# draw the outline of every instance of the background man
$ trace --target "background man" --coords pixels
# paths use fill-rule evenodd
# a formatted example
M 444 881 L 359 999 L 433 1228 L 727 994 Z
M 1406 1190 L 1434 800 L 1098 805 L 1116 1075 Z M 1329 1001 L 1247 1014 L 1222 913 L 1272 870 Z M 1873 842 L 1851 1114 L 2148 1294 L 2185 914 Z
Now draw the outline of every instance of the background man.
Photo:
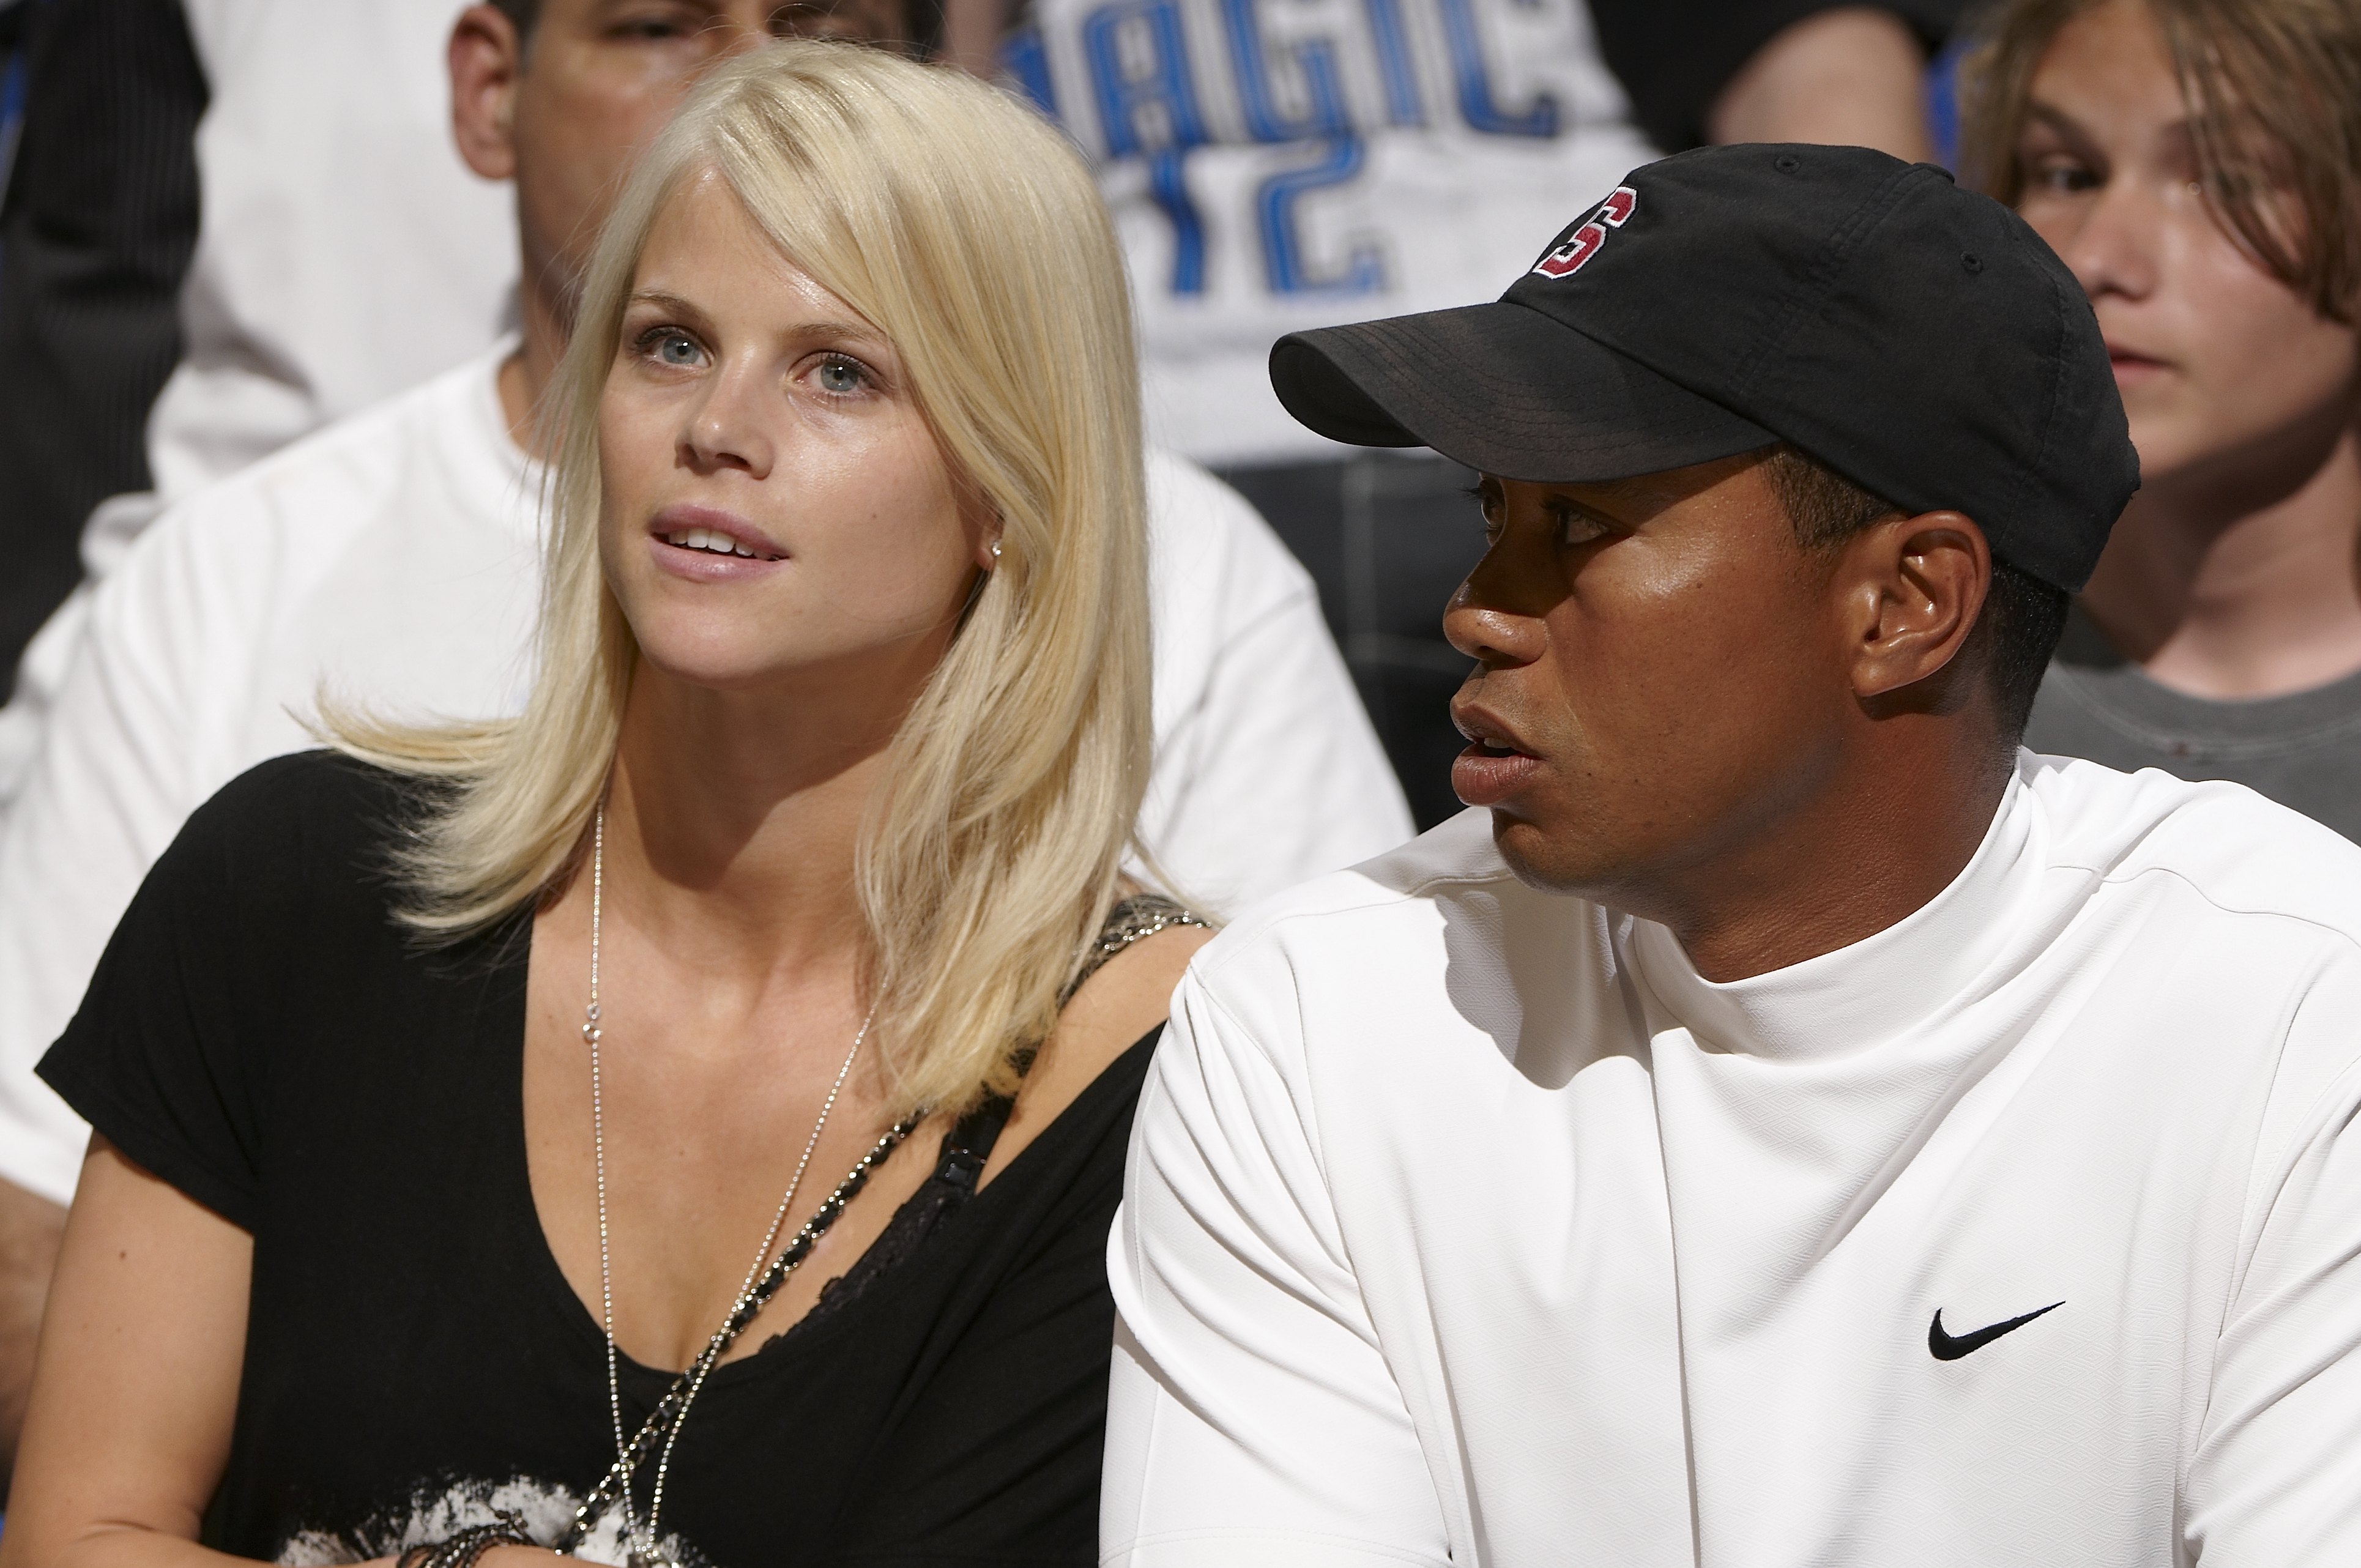
M 2325 1565 L 2361 1558 L 2361 850 L 2246 789 L 2032 756 L 2015 745 L 2062 619 L 2136 479 L 2104 343 L 2066 267 L 2005 207 L 1867 150 L 1774 146 L 1694 152 L 1636 172 L 1494 304 L 1296 335 L 1274 352 L 1273 383 L 1298 416 L 1339 440 L 1427 444 L 1481 470 L 1489 550 L 1447 613 L 1447 633 L 1478 664 L 1455 700 L 1465 815 L 1394 854 L 1273 900 L 1194 959 L 1140 1108 L 1111 1266 L 1121 1317 L 1102 1523 L 1108 1563 L 1135 1564 L 1860 1565 L 2013 1562 Z
M 480 176 L 514 181 L 524 282 L 520 338 L 399 399 L 321 432 L 174 509 L 152 527 L 93 597 L 90 623 L 20 796 L 0 828 L 0 1235 L 16 1237 L 0 1326 L 0 1390 L 22 1387 L 58 1212 L 71 1191 L 85 1131 L 30 1069 L 65 1025 L 122 909 L 191 809 L 257 761 L 313 743 L 300 722 L 323 682 L 344 701 L 462 717 L 507 711 L 520 697 L 538 586 L 534 524 L 541 476 L 528 454 L 533 411 L 564 342 L 574 288 L 621 170 L 708 61 L 789 28 L 899 39 L 899 11 L 783 12 L 764 0 L 700 7 L 673 27 L 619 27 L 604 0 L 512 0 L 464 12 L 449 44 L 455 127 L 462 153 Z M 1400 795 L 1323 623 L 1311 581 L 1246 504 L 1194 466 L 1159 454 L 1149 475 L 1158 752 L 1142 836 L 1182 891 L 1217 909 L 1390 847 L 1411 830 Z

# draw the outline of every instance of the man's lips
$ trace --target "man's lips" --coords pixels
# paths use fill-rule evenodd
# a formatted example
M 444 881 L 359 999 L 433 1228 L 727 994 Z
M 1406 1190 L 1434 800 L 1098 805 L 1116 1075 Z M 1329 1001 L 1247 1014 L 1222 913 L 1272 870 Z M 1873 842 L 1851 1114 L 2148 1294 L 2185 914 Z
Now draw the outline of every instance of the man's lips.
M 1471 806 L 1489 806 L 1502 803 L 1523 788 L 1539 771 L 1540 760 L 1515 730 L 1489 712 L 1472 705 L 1454 705 L 1453 722 L 1469 740 L 1469 746 L 1453 762 L 1452 779 L 1455 794 Z
M 2109 344 L 2111 367 L 2119 381 L 2127 378 L 2135 378 L 2160 372 L 2169 367 L 2168 362 L 2126 346 Z
M 1527 753 L 1490 751 L 1478 743 L 1473 743 L 1453 762 L 1451 777 L 1455 795 L 1469 806 L 1492 806 L 1501 805 L 1517 794 L 1538 773 L 1540 761 Z

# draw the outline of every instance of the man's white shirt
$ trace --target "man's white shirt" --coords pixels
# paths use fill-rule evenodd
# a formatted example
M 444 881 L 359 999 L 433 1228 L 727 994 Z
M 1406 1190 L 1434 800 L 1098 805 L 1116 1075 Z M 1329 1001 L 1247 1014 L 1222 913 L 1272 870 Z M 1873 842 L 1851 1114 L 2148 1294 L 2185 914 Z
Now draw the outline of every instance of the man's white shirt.
M 184 353 L 148 419 L 148 455 L 158 494 L 172 502 L 330 422 L 361 411 L 485 351 L 513 315 L 517 259 L 512 191 L 470 173 L 453 145 L 447 51 L 457 0 L 181 0 L 208 85 L 208 103 L 195 138 L 203 214 L 181 304 Z
M 514 711 L 527 690 L 540 577 L 536 525 L 542 473 L 509 438 L 495 384 L 505 345 L 392 401 L 302 441 L 168 511 L 91 596 L 90 618 L 61 687 L 22 694 L 49 711 L 40 746 L 0 829 L 0 1178 L 62 1202 L 71 1194 L 87 1129 L 30 1070 L 70 1018 L 120 912 L 189 813 L 228 780 L 266 758 L 317 743 L 304 724 L 324 696 L 393 716 L 473 718 Z M 1218 911 L 1373 853 L 1409 836 L 1407 807 L 1321 617 L 1312 581 L 1244 499 L 1194 466 L 1160 454 L 1150 460 L 1148 488 L 1156 754 L 1141 834 L 1182 894 Z
M 1137 1567 L 1438 1563 L 1615 1568 L 2046 1564 L 2285 1568 L 2361 1563 L 2361 849 L 2247 791 L 2026 754 L 1977 858 L 1934 903 L 1879 936 L 1789 969 L 1726 985 L 1702 980 L 1668 930 L 1518 883 L 1472 811 L 1387 857 L 1284 894 L 1234 925 L 1192 964 L 1140 1107 L 1110 1266 L 1120 1314 L 1103 1510 L 1106 1561 Z

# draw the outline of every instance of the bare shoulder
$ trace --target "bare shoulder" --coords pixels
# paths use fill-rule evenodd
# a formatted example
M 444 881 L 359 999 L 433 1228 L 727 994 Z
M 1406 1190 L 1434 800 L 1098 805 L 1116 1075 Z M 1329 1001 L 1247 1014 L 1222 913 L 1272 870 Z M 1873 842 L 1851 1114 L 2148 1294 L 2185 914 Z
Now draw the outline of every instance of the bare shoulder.
M 986 1168 L 986 1181 L 1045 1129 L 1125 1051 L 1167 1018 L 1172 995 L 1191 957 L 1213 937 L 1212 930 L 1192 926 L 1170 927 L 1133 942 L 1090 976 L 1066 1005 L 1052 1034 L 1039 1051 Z

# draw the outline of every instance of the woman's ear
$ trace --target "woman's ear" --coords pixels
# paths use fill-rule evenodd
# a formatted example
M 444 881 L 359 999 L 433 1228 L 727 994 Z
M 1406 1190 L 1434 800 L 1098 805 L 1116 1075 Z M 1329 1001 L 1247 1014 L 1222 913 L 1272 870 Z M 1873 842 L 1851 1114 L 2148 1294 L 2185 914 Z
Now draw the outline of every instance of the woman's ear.
M 504 181 L 514 178 L 516 161 L 512 134 L 514 99 L 522 70 L 522 43 L 511 18 L 490 5 L 470 5 L 455 22 L 447 50 L 454 140 L 471 170 L 485 180 Z

